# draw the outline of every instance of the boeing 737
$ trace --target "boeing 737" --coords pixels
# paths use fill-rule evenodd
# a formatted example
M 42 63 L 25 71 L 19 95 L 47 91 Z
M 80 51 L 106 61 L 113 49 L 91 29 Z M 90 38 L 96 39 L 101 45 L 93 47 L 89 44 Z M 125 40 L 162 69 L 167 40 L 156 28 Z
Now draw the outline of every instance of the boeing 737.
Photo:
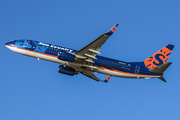
M 142 78 L 147 79 L 154 78 L 158 78 L 163 81 L 166 82 L 166 81 L 163 76 L 163 72 L 167 69 L 172 62 L 166 62 L 172 51 L 174 47 L 174 45 L 169 44 L 167 45 L 151 56 L 143 61 L 139 62 L 126 62 L 105 57 L 96 54 L 100 54 L 100 48 L 114 32 L 117 28 L 118 24 L 117 24 L 107 32 L 103 34 L 99 37 L 81 49 L 80 50 L 76 50 L 65 47 L 60 46 L 38 41 L 24 39 L 20 39 L 9 42 L 8 42 L 4 45 L 11 50 L 17 53 L 28 56 L 49 61 L 54 62 L 60 64 L 59 67 L 58 72 L 61 73 L 72 76 L 77 74 L 80 73 L 94 80 L 104 82 L 108 82 L 111 77 L 111 76 L 127 78 L 138 78 L 136 79 Z M 109 75 L 105 80 L 102 80 L 95 76 L 94 73 L 100 73 L 104 74 Z

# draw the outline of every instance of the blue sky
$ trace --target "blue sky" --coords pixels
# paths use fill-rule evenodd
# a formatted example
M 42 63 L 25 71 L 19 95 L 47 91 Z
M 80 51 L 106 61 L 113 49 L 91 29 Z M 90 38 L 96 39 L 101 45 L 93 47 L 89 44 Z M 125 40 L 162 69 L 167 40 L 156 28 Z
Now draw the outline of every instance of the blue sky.
M 140 120 L 179 120 L 180 116 L 180 92 L 179 83 L 180 85 L 179 75 L 180 25 L 180 1 L 176 0 L 153 0 L 149 1 L 139 0 L 128 0 L 124 1 L 118 0 L 106 0 L 102 1 L 94 0 L 89 1 L 81 0 L 67 0 L 63 1 L 59 0 L 33 0 L 29 1 L 21 0 L 0 0 L 0 42 L 1 60 L 0 64 L 1 68 L 0 77 L 0 120 L 40 120 L 38 119 L 46 120 L 74 120 L 102 120 L 117 120 L 121 119 L 126 120 L 131 120 L 135 119 Z M 58 64 L 32 58 L 14 53 L 4 46 L 5 43 L 16 39 L 30 39 L 50 43 L 75 49 L 80 49 L 95 39 L 108 30 L 117 23 L 120 23 L 115 32 L 102 47 L 100 52 L 105 56 L 125 61 L 142 61 L 169 43 L 176 45 L 168 61 L 174 62 L 166 71 L 164 76 L 168 82 L 164 83 L 158 79 L 141 80 L 112 77 L 109 83 L 99 83 L 80 74 L 73 77 L 61 74 L 57 72 L 58 68 Z M 103 79 L 107 77 L 106 75 L 96 74 L 99 78 Z

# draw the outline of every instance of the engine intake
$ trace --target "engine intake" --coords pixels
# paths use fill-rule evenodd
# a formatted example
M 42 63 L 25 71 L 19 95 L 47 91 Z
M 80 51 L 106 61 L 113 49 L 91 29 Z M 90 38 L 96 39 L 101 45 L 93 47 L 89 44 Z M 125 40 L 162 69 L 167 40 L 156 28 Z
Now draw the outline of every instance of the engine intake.
M 65 67 L 62 65 L 60 65 L 58 71 L 60 73 L 72 76 L 78 74 L 78 72 L 73 69 L 69 67 Z
M 59 52 L 58 57 L 58 59 L 72 62 L 74 61 L 74 57 L 76 57 L 74 55 L 66 52 Z

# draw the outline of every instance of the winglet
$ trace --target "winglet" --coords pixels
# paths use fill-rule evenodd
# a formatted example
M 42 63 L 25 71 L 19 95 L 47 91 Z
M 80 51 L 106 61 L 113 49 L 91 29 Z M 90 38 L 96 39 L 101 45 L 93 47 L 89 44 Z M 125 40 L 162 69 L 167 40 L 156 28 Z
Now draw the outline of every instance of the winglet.
M 119 24 L 117 24 L 107 32 L 104 34 L 108 35 L 112 35 L 116 29 Z
M 103 81 L 106 83 L 110 80 L 111 76 L 109 76 Z

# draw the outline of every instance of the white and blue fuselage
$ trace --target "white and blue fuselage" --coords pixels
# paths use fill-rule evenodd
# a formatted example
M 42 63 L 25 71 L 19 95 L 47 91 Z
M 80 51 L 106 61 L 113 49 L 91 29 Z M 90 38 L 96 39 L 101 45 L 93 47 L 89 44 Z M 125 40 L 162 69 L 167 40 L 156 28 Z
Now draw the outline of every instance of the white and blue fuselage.
M 57 63 L 76 69 L 77 72 L 80 72 L 88 70 L 94 72 L 96 72 L 109 75 L 112 76 L 128 78 L 143 78 L 147 79 L 156 77 L 160 77 L 161 75 L 149 72 L 148 68 L 145 67 L 135 62 L 126 62 L 118 60 L 112 59 L 106 57 L 100 56 L 97 55 L 97 59 L 92 61 L 94 61 L 95 62 L 91 65 L 83 64 L 75 61 L 75 60 L 71 62 L 59 59 L 58 58 L 58 54 L 61 52 L 75 53 L 77 51 L 72 49 L 55 45 L 42 42 L 35 41 L 31 40 L 14 40 L 16 41 L 9 42 L 5 44 L 6 47 L 15 52 L 20 54 L 32 57 L 49 61 Z

